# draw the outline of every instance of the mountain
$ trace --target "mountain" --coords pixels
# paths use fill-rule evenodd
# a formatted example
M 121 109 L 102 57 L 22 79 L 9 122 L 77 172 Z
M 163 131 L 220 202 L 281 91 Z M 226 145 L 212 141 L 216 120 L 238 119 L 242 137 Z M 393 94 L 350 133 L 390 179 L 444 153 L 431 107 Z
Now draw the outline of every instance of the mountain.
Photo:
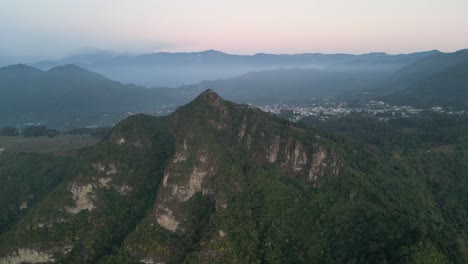
M 245 103 L 264 104 L 287 103 L 302 103 L 309 102 L 312 98 L 335 96 L 345 91 L 349 91 L 366 87 L 373 87 L 388 75 L 382 74 L 370 74 L 367 72 L 334 72 L 311 69 L 278 69 L 255 72 L 251 72 L 234 78 L 222 80 L 206 81 L 201 82 L 195 85 L 182 86 L 176 89 L 180 92 L 181 96 L 193 96 L 207 89 L 212 89 L 225 98 L 236 102 Z
M 52 126 L 60 126 L 78 119 L 86 119 L 90 122 L 98 122 L 103 115 L 116 115 L 120 116 L 107 122 L 114 122 L 129 112 L 149 112 L 153 111 L 163 104 L 164 98 L 160 89 L 148 89 L 134 85 L 125 85 L 111 80 L 101 75 L 73 65 L 58 66 L 47 71 L 43 71 L 26 65 L 14 65 L 0 68 L 0 125 L 15 125 L 23 123 L 46 123 Z M 82 125 L 94 124 L 86 122 Z
M 344 63 L 336 64 L 331 64 L 324 69 L 328 71 L 349 72 L 364 72 L 376 74 L 377 73 L 385 73 L 389 74 L 394 73 L 408 65 L 409 65 L 418 61 L 421 59 L 440 53 L 439 51 L 435 50 L 430 50 L 432 51 L 418 52 L 409 54 L 405 54 L 389 55 L 385 53 L 379 53 L 381 52 L 364 54 L 355 58 Z
M 325 54 L 315 53 L 293 54 L 269 54 L 261 53 L 253 55 L 242 55 L 230 54 L 214 50 L 208 50 L 201 52 L 178 52 L 174 53 L 164 52 L 136 55 L 119 55 L 104 51 L 72 56 L 58 61 L 45 61 L 32 65 L 43 70 L 66 64 L 75 64 L 79 66 L 99 73 L 124 83 L 133 83 L 150 87 L 176 87 L 182 85 L 197 83 L 204 80 L 210 80 L 232 78 L 253 71 L 273 70 L 280 68 L 307 68 L 322 69 L 326 67 L 335 71 L 352 70 L 346 64 L 351 62 L 360 61 L 366 63 L 360 68 L 374 71 L 378 68 L 384 72 L 392 72 L 408 64 L 416 61 L 439 51 L 433 51 L 409 54 L 391 55 L 383 53 L 373 53 L 357 55 L 347 54 Z
M 25 123 L 45 123 L 49 126 L 58 128 L 97 125 L 111 125 L 128 116 L 128 112 L 135 113 L 154 113 L 162 109 L 166 106 L 174 106 L 184 104 L 192 100 L 200 93 L 207 89 L 213 89 L 227 99 L 242 103 L 270 104 L 277 103 L 300 103 L 307 102 L 316 97 L 334 96 L 343 91 L 373 86 L 386 76 L 381 74 L 370 74 L 359 72 L 333 72 L 310 69 L 283 69 L 255 72 L 251 72 L 232 79 L 209 81 L 204 81 L 194 85 L 187 85 L 172 89 L 166 88 L 159 88 L 149 89 L 133 85 L 125 85 L 111 80 L 97 73 L 86 70 L 75 65 L 58 66 L 47 71 L 43 71 L 26 65 L 13 65 L 0 69 L 0 126 L 14 126 Z
M 421 59 L 398 70 L 386 83 L 381 92 L 388 94 L 396 91 L 405 89 L 419 81 L 425 80 L 435 74 L 461 63 L 468 61 L 468 50 L 461 50 L 453 53 L 436 53 Z
M 187 85 L 172 89 L 168 88 L 157 88 L 149 89 L 134 85 L 125 85 L 107 78 L 100 74 L 87 70 L 75 65 L 58 66 L 45 71 L 23 64 L 0 67 L 0 126 L 15 126 L 27 123 L 44 123 L 51 127 L 68 128 L 96 125 L 112 125 L 132 113 L 148 113 L 153 114 L 189 102 L 206 89 L 213 89 L 227 99 L 242 103 L 270 104 L 277 103 L 303 103 L 318 97 L 334 96 L 343 92 L 375 86 L 389 74 L 381 72 L 355 71 L 330 71 L 310 69 L 281 69 L 252 72 L 230 79 L 207 81 L 203 81 L 194 85 Z M 206 51 L 211 56 L 218 56 L 216 51 Z
M 328 67 L 323 69 L 299 68 L 284 68 L 250 72 L 233 78 L 204 81 L 175 88 L 158 88 L 148 89 L 135 85 L 125 85 L 119 82 L 113 81 L 102 75 L 71 64 L 55 67 L 45 71 L 25 65 L 16 65 L 0 68 L 0 126 L 15 126 L 27 123 L 46 123 L 49 127 L 62 128 L 70 128 L 97 125 L 112 125 L 132 113 L 146 113 L 153 114 L 171 110 L 194 99 L 197 95 L 206 89 L 212 89 L 227 99 L 240 103 L 263 104 L 290 103 L 306 103 L 315 98 L 321 97 L 338 96 L 346 100 L 357 91 L 374 91 L 377 86 L 380 90 L 390 94 L 389 84 L 395 84 L 396 75 L 391 75 L 396 69 L 413 61 L 420 60 L 428 61 L 429 65 L 440 65 L 427 58 L 450 57 L 444 61 L 460 60 L 464 52 L 460 52 L 455 55 L 443 54 L 433 51 L 403 55 L 390 55 L 383 53 L 374 53 L 359 55 L 337 54 L 333 55 L 313 54 L 283 55 L 259 54 L 251 56 L 232 55 L 213 50 L 197 53 L 157 53 L 150 55 L 116 57 L 111 53 L 99 53 L 95 56 L 87 55 L 73 57 L 75 61 L 110 65 L 119 61 L 118 65 L 129 65 L 133 63 L 150 66 L 151 73 L 138 72 L 152 78 L 161 74 L 171 79 L 179 79 L 161 72 L 153 72 L 153 66 L 158 65 L 168 70 L 167 64 L 178 68 L 190 67 L 222 70 L 225 66 L 231 70 L 239 65 L 271 65 L 282 63 L 293 63 L 304 66 L 313 63 L 331 63 Z M 419 63 L 413 68 L 421 68 Z
M 439 52 L 429 53 L 413 63 L 410 63 L 393 73 L 386 76 L 371 87 L 365 87 L 342 92 L 339 97 L 349 101 L 354 101 L 381 100 L 391 103 L 402 104 L 426 107 L 439 103 L 445 106 L 451 106 L 450 97 L 454 100 L 456 95 L 463 96 L 462 88 L 448 88 L 449 93 L 442 95 L 445 88 L 442 83 L 444 81 L 451 86 L 455 85 L 465 87 L 463 77 L 457 76 L 458 72 L 464 70 L 457 67 L 463 68 L 463 64 L 468 62 L 468 50 L 461 50 L 453 53 L 443 53 Z M 458 98 L 453 101 L 454 106 L 460 107 L 462 99 Z M 447 98 L 442 99 L 438 102 L 437 98 L 429 99 L 430 96 L 437 97 L 437 93 Z M 426 85 L 428 94 L 423 94 L 426 88 L 420 87 Z M 374 65 L 378 68 L 374 71 L 379 72 L 380 66 Z M 450 71 L 455 71 L 451 77 Z M 387 65 L 381 67 L 392 67 Z M 355 67 L 359 70 L 359 65 Z M 452 82 L 451 78 L 455 78 Z
M 0 236 L 0 263 L 38 262 L 81 263 L 376 263 L 426 263 L 463 262 L 466 258 L 466 228 L 462 227 L 466 210 L 463 206 L 463 182 L 456 183 L 459 175 L 443 174 L 444 181 L 432 189 L 426 181 L 442 177 L 421 167 L 416 171 L 403 160 L 369 151 L 351 142 L 346 143 L 326 132 L 291 123 L 246 105 L 238 105 L 224 100 L 211 90 L 207 90 L 190 103 L 177 109 L 172 115 L 161 117 L 134 115 L 119 123 L 104 140 L 94 147 L 81 151 L 64 179 L 50 192 L 26 211 L 21 219 L 13 223 Z M 443 201 L 436 200 L 435 192 L 446 190 L 447 182 L 456 187 Z M 446 218 L 446 212 L 455 212 L 460 217 Z M 459 169 L 461 165 L 456 160 L 453 165 Z
M 70 170 L 71 158 L 35 153 L 23 153 L 18 155 L 7 155 L 0 157 L 0 233 L 4 232 L 9 226 L 25 215 L 26 211 L 51 191 L 63 180 L 68 176 L 67 174 Z
M 467 60 L 454 66 L 449 67 L 411 85 L 407 88 L 383 98 L 383 100 L 394 103 L 406 105 L 413 105 L 421 107 L 446 106 L 460 108 L 468 108 L 468 52 L 467 55 Z

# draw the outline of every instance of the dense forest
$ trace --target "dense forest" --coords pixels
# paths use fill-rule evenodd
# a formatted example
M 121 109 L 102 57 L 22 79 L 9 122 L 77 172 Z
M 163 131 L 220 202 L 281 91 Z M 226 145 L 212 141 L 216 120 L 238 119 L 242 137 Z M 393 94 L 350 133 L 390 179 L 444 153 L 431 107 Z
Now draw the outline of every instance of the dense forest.
M 322 129 L 328 133 L 330 137 L 348 147 L 348 153 L 356 154 L 349 162 L 357 167 L 357 171 L 362 171 L 353 180 L 360 181 L 368 195 L 362 209 L 362 222 L 370 233 L 376 232 L 381 239 L 383 254 L 393 251 L 392 256 L 401 256 L 401 254 L 409 254 L 419 247 L 425 254 L 418 253 L 418 263 L 465 262 L 467 250 L 466 244 L 468 233 L 466 222 L 468 199 L 467 185 L 468 181 L 466 174 L 468 170 L 468 137 L 466 133 L 468 126 L 468 116 L 453 116 L 428 112 L 411 118 L 397 118 L 383 121 L 373 116 L 357 114 L 325 121 L 309 118 L 303 121 L 303 125 Z M 434 250 L 441 250 L 446 256 L 441 258 Z M 375 226 L 369 225 L 370 219 L 375 222 Z M 458 256 L 453 254 L 454 250 L 460 252 Z M 397 258 L 391 262 L 399 262 L 402 260 Z M 366 189 L 373 185 L 372 189 Z
M 427 113 L 411 118 L 397 118 L 383 121 L 371 116 L 357 114 L 325 121 L 309 118 L 298 124 L 264 113 L 252 107 L 231 104 L 209 90 L 168 117 L 133 116 L 117 125 L 100 143 L 71 157 L 23 155 L 15 156 L 0 156 L 5 165 L 0 175 L 6 186 L 27 186 L 7 192 L 11 207 L 3 218 L 3 231 L 0 237 L 0 260 L 25 260 L 28 254 L 38 256 L 46 262 L 54 260 L 63 263 L 305 263 L 466 263 L 468 234 L 466 225 L 468 150 L 466 117 Z M 24 201 L 33 191 L 36 201 L 28 203 L 28 209 L 21 209 Z M 46 177 L 48 185 L 37 185 L 37 177 Z M 12 180 L 13 173 L 21 175 Z
M 10 155 L 0 154 L 0 234 L 26 214 L 27 211 L 36 203 L 40 201 L 62 181 L 69 176 L 69 172 L 71 164 L 71 159 L 48 154 L 28 153 Z

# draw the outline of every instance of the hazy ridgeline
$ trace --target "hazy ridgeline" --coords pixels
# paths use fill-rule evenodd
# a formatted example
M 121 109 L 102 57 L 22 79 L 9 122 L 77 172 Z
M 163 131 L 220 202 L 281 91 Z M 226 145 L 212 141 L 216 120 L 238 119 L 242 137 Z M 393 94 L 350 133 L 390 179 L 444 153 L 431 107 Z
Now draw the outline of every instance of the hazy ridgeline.
M 442 89 L 435 88 L 425 94 L 435 99 L 426 99 L 424 104 L 417 95 L 410 100 L 400 100 L 397 94 L 407 89 L 416 90 L 431 86 L 434 82 L 419 88 L 411 88 L 430 78 L 441 78 L 443 84 L 450 74 L 450 68 L 462 67 L 458 76 L 450 83 L 454 88 L 439 98 L 462 98 L 464 88 L 463 63 L 467 59 L 466 52 L 442 53 L 434 51 L 400 55 L 388 55 L 384 53 L 373 53 L 361 55 L 337 54 L 309 54 L 287 55 L 258 54 L 253 56 L 233 55 L 210 50 L 198 53 L 159 53 L 136 56 L 118 56 L 106 53 L 77 56 L 55 62 L 42 62 L 35 65 L 45 68 L 66 63 L 74 63 L 80 66 L 69 64 L 44 70 L 24 65 L 13 65 L 0 69 L 0 126 L 14 126 L 25 123 L 44 123 L 57 128 L 70 128 L 97 125 L 112 125 L 133 113 L 164 114 L 193 99 L 205 89 L 213 89 L 225 98 L 239 103 L 264 104 L 286 103 L 291 104 L 309 103 L 313 98 L 334 96 L 346 101 L 377 99 L 396 103 L 430 106 L 439 104 L 437 93 Z M 149 78 L 148 87 L 161 86 L 166 78 L 174 81 L 173 85 L 194 82 L 174 88 L 147 88 L 125 82 L 141 83 L 144 78 Z M 102 75 L 89 70 L 97 69 Z M 221 79 L 219 78 L 236 75 L 236 77 Z M 433 75 L 445 71 L 437 77 Z M 463 101 L 456 106 L 464 106 Z M 213 79 L 198 82 L 203 79 Z
M 328 71 L 351 71 L 392 72 L 405 65 L 431 54 L 437 53 L 437 51 L 397 55 L 388 55 L 384 53 L 372 53 L 360 55 L 344 54 L 321 54 L 317 53 L 288 55 L 269 54 L 239 55 L 229 54 L 213 50 L 203 52 L 183 53 L 169 53 L 165 52 L 139 55 L 138 56 L 118 55 L 108 52 L 93 53 L 74 56 L 57 61 L 45 61 L 34 64 L 33 66 L 44 69 L 66 64 L 73 64 L 102 74 L 112 79 L 126 83 L 132 83 L 149 87 L 175 87 L 199 82 L 205 80 L 225 79 L 235 77 L 250 72 L 286 68 L 290 69 L 295 68 L 324 69 Z

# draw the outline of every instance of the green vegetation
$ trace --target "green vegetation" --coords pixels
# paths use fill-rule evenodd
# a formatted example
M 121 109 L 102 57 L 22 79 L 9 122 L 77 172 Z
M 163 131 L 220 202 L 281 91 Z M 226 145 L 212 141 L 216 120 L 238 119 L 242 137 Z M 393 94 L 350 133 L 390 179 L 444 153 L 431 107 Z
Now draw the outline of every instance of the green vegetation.
M 298 125 L 261 112 L 257 109 L 225 102 L 210 90 L 164 119 L 137 114 L 121 122 L 98 144 L 79 153 L 63 177 L 50 184 L 49 193 L 25 213 L 8 222 L 8 228 L 0 236 L 0 258 L 9 256 L 17 249 L 27 248 L 51 254 L 61 263 L 136 263 L 144 261 L 171 263 L 466 263 L 468 239 L 466 220 L 468 202 L 467 181 L 468 162 L 467 120 L 463 117 L 425 114 L 417 118 L 402 118 L 384 122 L 369 116 L 354 115 L 326 122 L 309 119 Z M 22 178 L 18 178 L 17 186 L 21 186 Z
M 324 122 L 313 117 L 306 118 L 302 120 L 303 125 L 320 129 L 327 132 L 339 142 L 344 143 L 353 142 L 359 144 L 365 144 L 371 149 L 385 152 L 419 150 L 424 151 L 434 151 L 441 150 L 439 147 L 451 145 L 455 147 L 456 144 L 461 143 L 467 139 L 466 132 L 468 129 L 468 116 L 449 115 L 441 113 L 423 112 L 421 114 L 410 118 L 392 118 L 386 121 L 382 121 L 374 116 L 359 114 L 353 114 L 339 118 L 332 118 Z
M 78 128 L 69 130 L 65 132 L 65 134 L 72 135 L 91 135 L 95 137 L 100 139 L 104 138 L 109 134 L 112 129 L 112 127 L 96 127 L 94 128 Z
M 0 254 L 4 253 L 13 248 L 36 248 L 45 249 L 50 242 L 54 245 L 54 249 L 62 253 L 71 243 L 73 251 L 59 259 L 65 263 L 94 263 L 102 257 L 117 252 L 124 238 L 144 216 L 154 201 L 157 187 L 160 181 L 166 161 L 171 154 L 172 141 L 168 133 L 158 121 L 145 116 L 135 116 L 119 124 L 116 129 L 125 133 L 135 132 L 135 136 L 129 140 L 139 140 L 146 138 L 151 141 L 151 145 L 140 146 L 128 145 L 122 146 L 108 142 L 99 144 L 92 148 L 83 152 L 82 157 L 75 159 L 69 171 L 73 176 L 62 181 L 38 204 L 31 209 L 17 224 L 15 228 L 11 229 L 0 238 Z M 93 206 L 95 210 L 83 210 L 76 214 L 68 213 L 66 208 L 74 208 L 76 202 L 68 189 L 80 184 L 91 184 L 99 191 L 95 193 Z M 113 171 L 111 184 L 101 184 L 96 178 L 104 178 L 108 174 L 100 170 L 101 165 Z
M 21 134 L 25 137 L 32 137 L 47 136 L 51 137 L 55 136 L 59 134 L 59 131 L 53 129 L 49 129 L 44 125 L 40 125 L 38 126 L 31 126 L 24 128 L 21 132 Z
M 69 150 L 83 148 L 83 147 L 95 145 L 99 140 L 98 138 L 88 135 L 61 135 L 52 137 L 44 136 L 33 137 L 13 136 L 0 136 L 0 149 L 3 149 L 0 155 L 10 153 L 33 152 L 39 152 L 43 153 L 52 152 L 62 153 Z
M 309 125 L 330 131 L 339 142 L 348 147 L 349 159 L 347 163 L 353 167 L 353 176 L 342 183 L 333 183 L 341 188 L 355 186 L 348 192 L 352 203 L 341 209 L 342 213 L 349 212 L 353 204 L 355 215 L 347 219 L 341 214 L 337 219 L 335 210 L 325 222 L 329 227 L 353 224 L 354 233 L 346 233 L 354 242 L 353 251 L 358 262 L 363 262 L 362 256 L 373 254 L 375 263 L 386 259 L 391 262 L 434 263 L 464 263 L 466 259 L 468 232 L 465 219 L 468 208 L 468 195 L 467 188 L 468 156 L 467 117 L 462 117 L 428 113 L 415 118 L 402 118 L 384 121 L 368 116 L 354 115 L 325 122 L 311 119 L 304 121 Z M 347 245 L 334 242 L 333 246 L 347 249 Z M 360 245 L 358 237 L 363 239 Z M 348 241 L 342 238 L 337 241 Z
M 389 86 L 399 89 L 404 89 L 408 86 L 417 81 L 425 79 L 456 65 L 468 61 L 468 50 L 464 49 L 456 52 L 450 53 L 436 53 L 421 59 L 400 69 L 399 71 L 395 73 Z
M 69 175 L 71 160 L 70 158 L 59 157 L 46 154 L 33 153 L 29 154 L 6 155 L 0 155 L 0 234 L 24 215 L 34 204 L 38 202 L 63 180 Z
M 158 89 L 148 89 L 134 85 L 126 85 L 116 82 L 96 73 L 71 65 L 59 66 L 46 71 L 42 71 L 26 65 L 13 65 L 0 69 L 0 126 L 14 126 L 25 123 L 44 123 L 53 128 L 84 127 L 99 124 L 110 125 L 128 116 L 128 112 L 150 112 L 156 110 L 167 97 Z
M 442 106 L 449 107 L 453 107 L 461 109 L 468 109 L 468 57 L 466 61 L 443 70 L 427 78 L 421 80 L 413 84 L 406 89 L 395 93 L 383 99 L 387 101 L 405 105 L 414 105 L 420 107 Z
M 5 127 L 1 129 L 0 130 L 0 136 L 15 136 L 19 135 L 19 130 L 17 128 L 11 127 Z
M 467 96 L 468 98 L 468 50 L 462 50 L 452 53 L 437 53 L 417 61 L 402 68 L 385 81 L 378 84 L 377 89 L 367 91 L 373 94 L 374 99 L 381 100 L 394 104 L 407 105 L 426 108 L 434 106 L 442 106 L 451 108 L 466 109 L 468 106 Z

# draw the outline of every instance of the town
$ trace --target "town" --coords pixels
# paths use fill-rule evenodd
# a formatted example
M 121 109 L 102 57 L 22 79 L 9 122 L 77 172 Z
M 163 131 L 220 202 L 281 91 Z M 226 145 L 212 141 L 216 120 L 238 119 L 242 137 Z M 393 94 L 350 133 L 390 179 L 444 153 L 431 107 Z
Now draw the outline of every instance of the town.
M 353 105 L 341 102 L 332 97 L 327 97 L 329 98 L 317 99 L 313 103 L 296 105 L 292 104 L 282 104 L 262 105 L 258 107 L 263 111 L 275 114 L 287 118 L 292 121 L 298 121 L 305 117 L 313 116 L 324 121 L 331 117 L 336 117 L 345 116 L 354 113 L 361 113 L 375 116 L 381 120 L 387 120 L 391 118 L 413 116 L 419 114 L 424 111 L 427 111 L 450 115 L 466 115 L 468 112 L 464 110 L 455 110 L 451 108 L 435 107 L 424 109 L 417 108 L 410 106 L 401 106 L 393 105 L 380 101 L 371 100 L 365 103 L 353 104 Z

